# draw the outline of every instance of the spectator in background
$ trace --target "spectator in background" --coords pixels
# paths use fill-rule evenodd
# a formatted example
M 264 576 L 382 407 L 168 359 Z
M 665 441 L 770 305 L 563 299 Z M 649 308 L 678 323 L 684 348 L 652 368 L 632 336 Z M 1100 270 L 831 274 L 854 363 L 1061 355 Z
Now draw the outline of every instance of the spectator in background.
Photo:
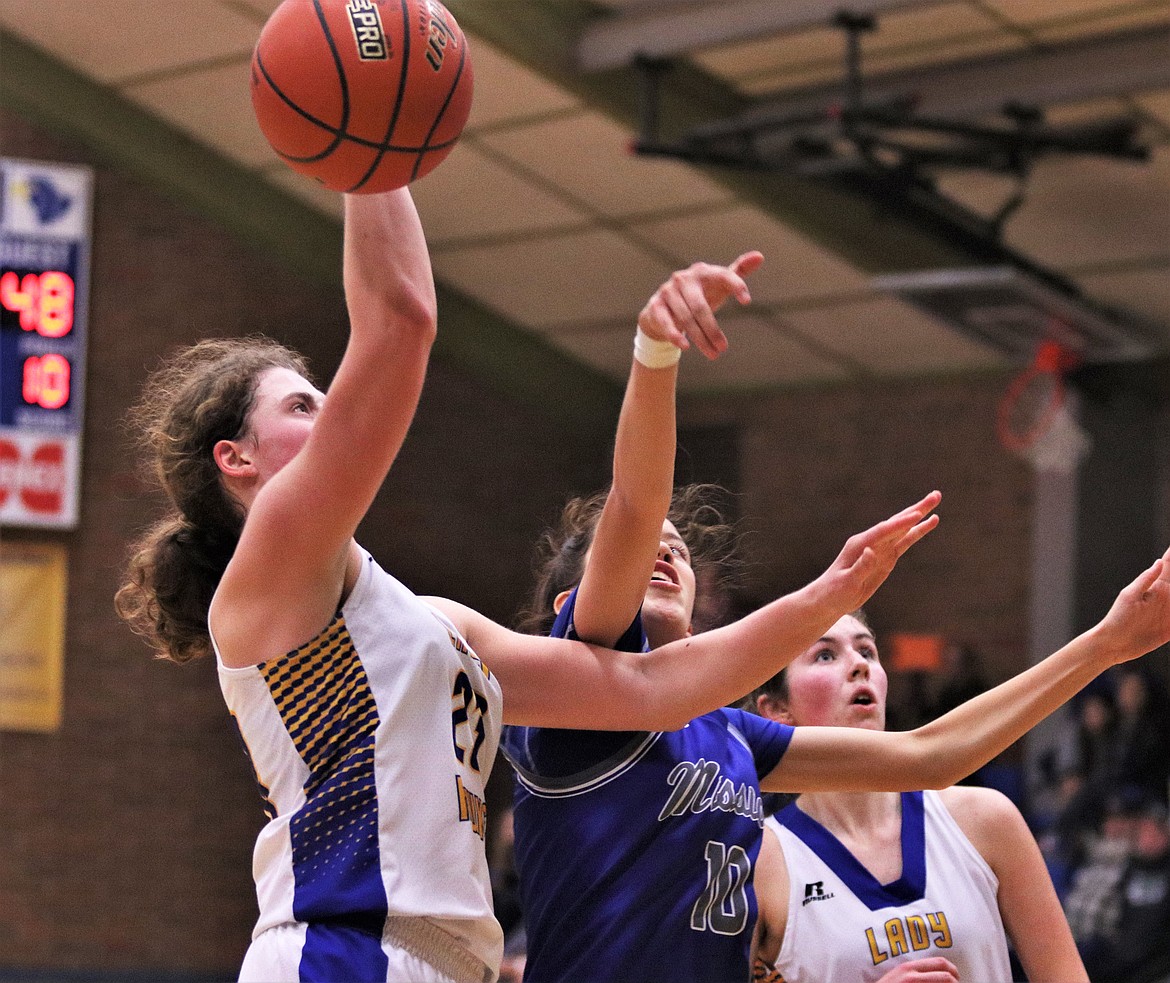
M 1067 915 L 1091 978 L 1098 983 L 1165 983 L 1170 977 L 1170 827 L 1165 806 L 1158 800 L 1130 792 L 1112 797 L 1101 832 L 1091 848 L 1089 861 L 1079 871 L 1065 907 Z
M 1167 705 L 1165 688 L 1147 671 L 1128 666 L 1115 671 L 1116 713 L 1113 760 L 1116 771 L 1115 780 L 1119 788 L 1132 789 L 1153 800 L 1166 804 L 1170 779 L 1170 709 Z
M 1117 765 L 1116 712 L 1113 698 L 1109 688 L 1102 686 L 1085 693 L 1077 709 L 1077 723 L 1073 741 L 1066 748 L 1067 754 L 1056 762 L 1063 804 L 1057 816 L 1052 829 L 1057 851 L 1068 863 L 1078 867 L 1084 856 L 1083 849 L 1087 838 L 1100 828 L 1105 817 L 1105 805 L 1117 788 Z
M 1167 820 L 1167 810 L 1160 801 L 1148 801 L 1136 822 L 1131 856 L 1120 885 L 1120 918 L 1116 942 L 1106 964 L 1099 967 L 1093 977 L 1105 983 L 1167 983 L 1170 979 L 1170 825 Z
M 981 656 L 970 646 L 950 640 L 942 647 L 940 671 L 936 681 L 935 694 L 929 718 L 934 719 L 959 706 L 988 689 L 989 685 L 983 671 Z
M 1063 903 L 1070 928 L 1087 966 L 1100 964 L 1115 947 L 1121 918 L 1121 902 L 1120 887 L 1129 860 L 1138 818 L 1141 813 L 1141 802 L 1132 795 L 1114 794 L 1107 800 L 1099 829 L 1086 837 L 1083 860 L 1072 873 L 1071 886 Z

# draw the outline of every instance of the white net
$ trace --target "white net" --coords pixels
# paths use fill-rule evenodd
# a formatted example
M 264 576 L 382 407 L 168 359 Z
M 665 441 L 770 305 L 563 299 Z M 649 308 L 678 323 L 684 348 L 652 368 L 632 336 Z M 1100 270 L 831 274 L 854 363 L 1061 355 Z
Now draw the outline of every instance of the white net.
M 1020 452 L 1037 471 L 1069 474 L 1076 470 L 1080 463 L 1090 452 L 1092 445 L 1091 439 L 1075 418 L 1069 398 L 1064 398 L 1050 415 L 1048 425 L 1025 447 Z

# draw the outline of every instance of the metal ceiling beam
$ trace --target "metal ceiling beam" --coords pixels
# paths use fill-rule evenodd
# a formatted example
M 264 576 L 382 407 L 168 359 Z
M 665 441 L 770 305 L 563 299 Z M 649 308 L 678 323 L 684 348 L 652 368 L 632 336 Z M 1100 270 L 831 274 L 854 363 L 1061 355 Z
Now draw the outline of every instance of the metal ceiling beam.
M 1044 107 L 1157 90 L 1170 86 L 1170 24 L 1090 39 L 1070 42 L 1035 50 L 865 77 L 863 69 L 863 97 L 866 103 L 878 103 L 903 97 L 916 97 L 916 112 L 923 115 L 943 114 L 952 119 L 975 118 L 999 111 L 1011 101 Z M 736 118 L 746 124 L 784 119 L 811 113 L 842 102 L 842 85 L 825 85 L 796 94 L 762 100 Z
M 578 68 L 591 72 L 631 65 L 638 56 L 666 58 L 725 43 L 751 40 L 760 36 L 828 24 L 843 5 L 856 14 L 875 14 L 894 9 L 920 6 L 929 0 L 851 0 L 847 3 L 824 0 L 724 0 L 684 9 L 660 8 L 652 12 L 630 12 L 601 21 L 583 32 L 576 46 L 575 55 Z

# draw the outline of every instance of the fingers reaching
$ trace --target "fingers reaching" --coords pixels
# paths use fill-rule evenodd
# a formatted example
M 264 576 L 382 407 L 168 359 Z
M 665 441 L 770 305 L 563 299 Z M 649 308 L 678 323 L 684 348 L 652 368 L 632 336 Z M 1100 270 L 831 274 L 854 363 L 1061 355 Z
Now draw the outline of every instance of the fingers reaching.
M 715 359 L 727 349 L 728 341 L 715 316 L 728 299 L 735 297 L 740 304 L 750 304 L 751 295 L 744 277 L 758 269 L 763 262 L 763 255 L 755 250 L 739 256 L 729 267 L 699 262 L 675 273 L 654 293 L 637 319 L 639 328 L 651 338 L 669 342 L 684 350 L 693 345 L 709 359 Z
M 897 552 L 898 557 L 937 525 L 938 517 L 932 513 L 941 500 L 941 492 L 933 491 L 917 503 L 901 511 L 861 533 L 851 537 L 841 555 L 841 559 L 851 563 L 863 548 L 868 547 L 878 548 L 887 545 L 897 546 L 905 541 L 901 549 Z
M 937 526 L 940 520 L 938 514 L 931 514 L 926 519 L 912 527 L 896 544 L 897 556 L 901 556 L 911 547 Z
M 750 251 L 739 256 L 730 266 L 730 270 L 742 279 L 756 271 L 764 262 L 764 255 L 757 251 Z M 736 297 L 742 305 L 750 302 L 750 295 L 745 282 L 736 292 Z
M 899 559 L 905 552 L 937 526 L 940 518 L 932 512 L 941 500 L 941 494 L 935 490 L 917 503 L 865 531 L 850 538 L 835 561 L 826 573 L 827 581 L 848 610 L 863 605 L 889 575 Z
M 1103 620 L 1097 627 L 1099 640 L 1112 654 L 1112 661 L 1116 663 L 1137 658 L 1170 642 L 1170 549 L 1120 592 Z

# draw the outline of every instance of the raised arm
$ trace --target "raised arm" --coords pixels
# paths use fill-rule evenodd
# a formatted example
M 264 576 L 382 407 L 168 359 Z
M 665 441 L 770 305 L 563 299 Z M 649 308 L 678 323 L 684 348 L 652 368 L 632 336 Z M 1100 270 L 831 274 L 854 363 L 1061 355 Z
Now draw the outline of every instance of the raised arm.
M 488 667 L 498 675 L 503 691 L 506 722 L 534 726 L 607 730 L 674 730 L 705 712 L 727 705 L 763 682 L 812 644 L 841 616 L 860 607 L 891 572 L 898 558 L 937 524 L 937 517 L 929 514 L 941 499 L 936 491 L 922 501 L 849 540 L 830 568 L 809 585 L 769 604 L 733 624 L 667 644 L 645 654 L 625 653 L 577 642 L 516 634 L 463 606 L 441 598 L 429 599 L 450 617 Z
M 1170 550 L 1122 591 L 1103 620 L 1036 665 L 912 732 L 878 732 L 847 728 L 802 726 L 796 729 L 784 758 L 760 784 L 766 791 L 898 791 L 947 788 L 991 760 L 1111 666 L 1134 659 L 1170 641 Z
M 408 189 L 380 195 L 346 197 L 343 273 L 350 328 L 347 348 L 327 395 L 309 391 L 297 404 L 268 406 L 292 439 L 311 420 L 311 430 L 292 458 L 271 476 L 258 474 L 246 440 L 223 442 L 221 469 L 238 468 L 237 487 L 257 486 L 238 545 L 220 584 L 211 611 L 212 628 L 228 663 L 247 664 L 299 644 L 325 626 L 339 602 L 347 565 L 352 563 L 352 536 L 381 485 L 405 437 L 418 402 L 435 333 L 435 294 L 425 239 Z
M 676 438 L 675 398 L 679 350 L 693 342 L 708 358 L 715 358 L 728 346 L 714 314 L 733 295 L 743 305 L 751 300 L 744 278 L 763 263 L 762 253 L 748 252 L 727 267 L 697 263 L 675 274 L 654 293 L 639 316 L 635 353 L 619 419 L 615 443 L 612 485 L 598 523 L 576 600 L 574 624 L 578 637 L 604 645 L 613 645 L 631 624 L 641 605 L 657 556 L 663 524 L 669 509 L 673 487 Z

